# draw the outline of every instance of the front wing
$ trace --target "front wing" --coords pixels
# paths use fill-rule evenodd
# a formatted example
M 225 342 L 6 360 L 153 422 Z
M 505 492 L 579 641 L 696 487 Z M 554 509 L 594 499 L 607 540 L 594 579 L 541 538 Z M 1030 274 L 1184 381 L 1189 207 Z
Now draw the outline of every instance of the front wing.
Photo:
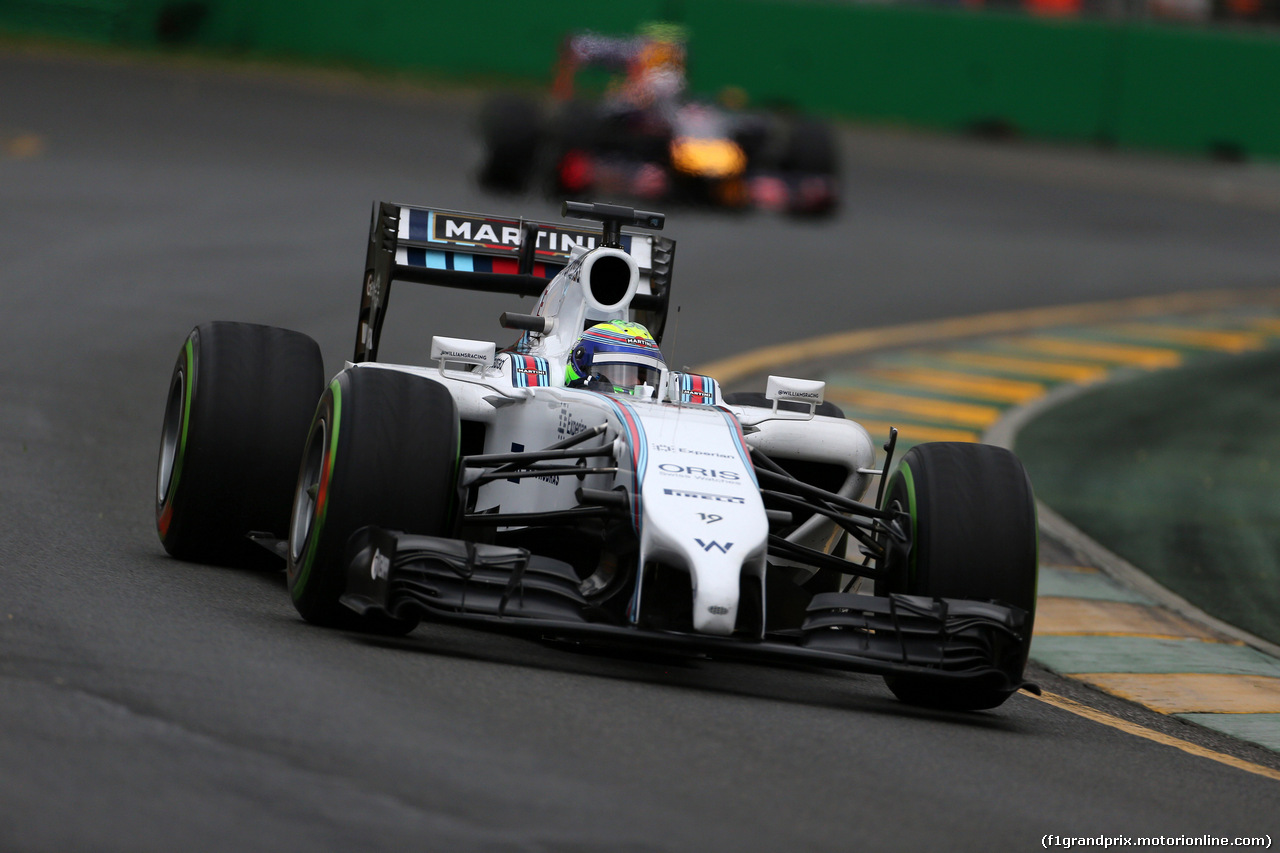
M 1021 672 L 1022 661 L 1016 659 L 1029 623 L 1026 611 L 998 603 L 894 594 L 884 596 L 838 593 L 815 594 L 799 630 L 766 633 L 764 640 L 648 630 L 618 622 L 610 612 L 595 606 L 580 592 L 578 575 L 567 564 L 519 549 L 366 527 L 356 532 L 348 545 L 345 605 L 359 613 L 383 613 L 399 618 L 428 617 L 545 636 L 571 637 L 742 660 L 813 665 L 871 674 L 921 676 L 1011 692 L 1024 688 L 1038 692 L 1037 686 L 1009 676 Z

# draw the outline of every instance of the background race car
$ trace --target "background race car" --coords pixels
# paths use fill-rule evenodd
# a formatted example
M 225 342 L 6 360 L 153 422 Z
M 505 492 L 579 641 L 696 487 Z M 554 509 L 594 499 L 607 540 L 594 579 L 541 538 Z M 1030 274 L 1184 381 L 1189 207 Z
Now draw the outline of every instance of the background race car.
M 746 95 L 739 90 L 726 90 L 716 102 L 689 98 L 685 71 L 686 45 L 683 29 L 670 24 L 648 25 L 639 36 L 611 37 L 585 31 L 566 38 L 561 49 L 550 109 L 531 97 L 509 94 L 496 96 L 485 105 L 480 119 L 484 151 L 479 177 L 485 188 L 515 193 L 540 184 L 554 197 L 616 196 L 711 205 L 733 209 L 758 208 L 807 215 L 830 214 L 837 206 L 839 193 L 837 145 L 830 126 L 812 117 L 744 110 Z M 585 98 L 581 80 L 605 75 L 602 97 Z

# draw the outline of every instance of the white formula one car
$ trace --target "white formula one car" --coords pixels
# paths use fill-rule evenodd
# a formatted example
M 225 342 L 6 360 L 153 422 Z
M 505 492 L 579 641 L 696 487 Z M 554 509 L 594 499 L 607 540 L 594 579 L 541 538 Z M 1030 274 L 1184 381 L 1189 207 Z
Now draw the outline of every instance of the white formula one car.
M 274 555 L 285 560 L 291 598 L 304 619 L 322 625 L 395 633 L 438 619 L 591 642 L 630 643 L 715 657 L 798 663 L 882 674 L 899 699 L 958 710 L 994 707 L 1022 687 L 1035 607 L 1037 532 L 1031 485 L 1015 456 L 997 447 L 947 443 L 914 446 L 870 503 L 860 502 L 879 472 L 868 432 L 823 401 L 823 383 L 770 376 L 765 393 L 724 394 L 712 378 L 667 370 L 658 351 L 669 301 L 675 241 L 634 229 L 662 229 L 664 216 L 610 205 L 567 202 L 565 215 L 603 222 L 603 230 L 383 203 L 374 206 L 353 360 L 325 386 L 318 345 L 299 332 L 241 323 L 213 322 L 194 328 L 178 355 L 163 423 L 156 519 L 163 546 L 179 559 L 224 562 Z M 429 367 L 377 362 L 380 333 L 393 280 L 539 297 L 533 314 L 503 314 L 501 324 L 522 333 L 515 345 L 436 336 Z M 595 364 L 581 363 L 593 338 Z

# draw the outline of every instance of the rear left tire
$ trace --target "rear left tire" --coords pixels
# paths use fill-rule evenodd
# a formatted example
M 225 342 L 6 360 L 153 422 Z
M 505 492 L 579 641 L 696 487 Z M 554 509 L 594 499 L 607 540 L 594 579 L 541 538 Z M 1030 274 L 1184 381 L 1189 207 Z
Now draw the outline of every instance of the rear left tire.
M 157 475 L 156 518 L 158 534 L 168 554 L 187 561 L 230 564 L 256 563 L 271 559 L 268 553 L 245 537 L 252 530 L 284 537 L 288 532 L 291 497 L 309 421 L 323 387 L 323 362 L 318 345 L 309 336 L 289 330 L 247 323 L 213 322 L 195 326 L 179 353 L 171 378 L 162 431 Z
M 521 96 L 504 94 L 493 97 L 482 109 L 481 130 L 485 152 L 479 175 L 481 186 L 492 191 L 514 193 L 526 190 L 536 169 L 544 132 L 542 111 L 534 100 Z

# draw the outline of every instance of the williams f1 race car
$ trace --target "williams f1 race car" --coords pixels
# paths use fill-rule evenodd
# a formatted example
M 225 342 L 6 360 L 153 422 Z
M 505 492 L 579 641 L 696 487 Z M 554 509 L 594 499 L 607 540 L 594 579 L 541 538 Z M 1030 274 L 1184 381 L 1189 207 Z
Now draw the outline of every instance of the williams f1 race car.
M 318 345 L 300 332 L 244 323 L 199 324 L 183 344 L 172 374 L 161 439 L 155 512 L 160 540 L 175 558 L 204 562 L 283 561 L 293 604 L 305 620 L 321 625 L 391 634 L 408 632 L 423 619 L 502 629 L 538 637 L 880 674 L 903 701 L 950 709 L 993 708 L 1022 687 L 1036 604 L 1037 532 L 1032 488 L 1017 458 L 999 447 L 954 443 L 915 445 L 885 478 L 869 434 L 824 398 L 824 383 L 771 375 L 763 392 L 725 393 L 712 377 L 668 369 L 659 353 L 671 292 L 676 241 L 657 234 L 664 216 L 612 205 L 566 202 L 564 213 L 595 225 L 537 222 L 386 203 L 374 207 L 352 360 L 326 384 Z M 503 313 L 500 324 L 519 335 L 513 344 L 436 336 L 429 366 L 389 365 L 377 357 L 391 286 L 398 281 L 538 298 L 532 314 Z M 885 446 L 885 469 L 893 463 L 895 432 Z

